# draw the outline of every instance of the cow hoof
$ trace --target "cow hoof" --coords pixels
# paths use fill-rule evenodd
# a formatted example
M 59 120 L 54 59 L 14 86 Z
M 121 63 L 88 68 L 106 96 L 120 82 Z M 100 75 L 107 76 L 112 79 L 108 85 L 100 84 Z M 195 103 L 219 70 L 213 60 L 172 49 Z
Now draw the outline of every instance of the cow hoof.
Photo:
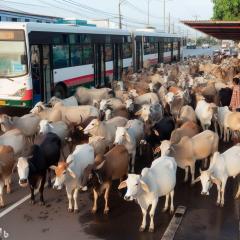
M 44 201 L 40 201 L 39 204 L 40 206 L 44 206 L 45 204 L 45 202 Z
M 80 213 L 79 212 L 79 210 L 78 209 L 74 209 L 74 214 Z
M 96 214 L 97 210 L 98 209 L 93 209 L 91 210 L 92 214 Z
M 220 207 L 223 208 L 224 206 L 223 202 L 222 204 L 221 202 Z
M 108 215 L 109 213 L 109 209 L 105 210 L 104 211 L 104 215 Z
M 68 212 L 71 213 L 73 212 L 73 209 L 69 208 L 68 207 Z
M 48 184 L 48 188 L 51 189 L 52 188 L 52 184 Z
M 151 233 L 155 232 L 154 231 L 154 228 L 149 228 L 148 232 L 149 231 Z
M 216 202 L 216 206 L 220 206 L 220 202 Z
M 139 228 L 139 232 L 144 232 L 145 228 L 141 227 Z
M 0 205 L 0 209 L 5 207 L 4 206 L 4 205 Z
M 173 215 L 174 213 L 174 209 L 170 210 L 170 215 Z
M 35 204 L 35 200 L 30 200 L 30 202 L 29 203 L 33 205 Z

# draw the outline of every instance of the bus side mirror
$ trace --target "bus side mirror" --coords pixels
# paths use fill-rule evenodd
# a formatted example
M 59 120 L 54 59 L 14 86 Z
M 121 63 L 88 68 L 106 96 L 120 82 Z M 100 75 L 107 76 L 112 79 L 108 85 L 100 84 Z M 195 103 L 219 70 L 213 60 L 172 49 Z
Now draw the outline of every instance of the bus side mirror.
M 27 64 L 27 60 L 26 55 L 21 55 L 21 63 L 22 65 L 26 65 Z

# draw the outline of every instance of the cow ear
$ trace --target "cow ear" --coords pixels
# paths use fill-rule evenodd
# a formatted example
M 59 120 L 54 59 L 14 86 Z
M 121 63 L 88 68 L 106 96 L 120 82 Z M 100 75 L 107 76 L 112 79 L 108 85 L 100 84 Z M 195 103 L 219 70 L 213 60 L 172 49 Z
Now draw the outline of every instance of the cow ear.
M 69 168 L 67 168 L 67 170 L 71 176 L 75 179 L 77 178 L 76 174 Z
M 129 142 L 131 142 L 130 136 L 127 131 L 126 133 L 125 131 L 126 140 Z
M 140 183 L 143 190 L 148 193 L 149 191 L 150 193 L 150 190 L 147 184 L 141 180 L 140 179 Z
M 119 190 L 127 187 L 127 185 L 126 181 L 122 181 L 118 187 Z
M 134 114 L 137 116 L 138 116 L 142 114 L 142 109 L 141 109 Z
M 54 165 L 51 165 L 49 168 L 55 171 L 55 169 L 58 168 Z
M 67 163 L 67 167 L 69 167 L 69 166 L 73 161 L 74 160 L 71 160 Z
M 194 184 L 200 181 L 200 176 L 199 176 L 193 181 L 193 185 Z
M 212 182 L 213 183 L 217 185 L 218 186 L 222 185 L 221 184 L 221 180 L 218 179 L 211 176 L 210 178 Z
M 159 136 L 159 135 L 158 131 L 154 129 L 155 130 L 153 130 L 155 135 L 158 136 Z

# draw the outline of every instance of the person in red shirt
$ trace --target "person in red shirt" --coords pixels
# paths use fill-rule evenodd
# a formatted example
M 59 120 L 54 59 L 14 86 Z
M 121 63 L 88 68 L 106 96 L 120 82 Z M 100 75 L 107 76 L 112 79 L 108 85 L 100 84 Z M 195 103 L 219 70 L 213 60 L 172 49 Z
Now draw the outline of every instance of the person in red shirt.
M 240 82 L 239 78 L 233 78 L 233 90 L 231 100 L 229 108 L 233 110 L 231 111 L 240 111 Z

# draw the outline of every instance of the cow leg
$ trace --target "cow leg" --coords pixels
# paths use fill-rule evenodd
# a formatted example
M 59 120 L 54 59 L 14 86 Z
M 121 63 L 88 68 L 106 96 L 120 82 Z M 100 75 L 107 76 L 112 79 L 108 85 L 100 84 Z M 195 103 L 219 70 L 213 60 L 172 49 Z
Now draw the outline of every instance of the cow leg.
M 31 193 L 30 204 L 35 204 L 35 198 L 34 191 L 34 187 L 31 183 L 30 185 L 30 189 Z
M 164 209 L 161 211 L 166 212 L 168 210 L 169 204 L 169 194 L 166 195 L 166 196 Z
M 187 182 L 188 181 L 189 167 L 190 166 L 186 166 L 185 169 L 185 175 L 184 182 Z
M 46 180 L 46 172 L 42 177 L 42 179 L 40 185 L 39 191 L 40 195 L 40 204 L 41 206 L 45 205 L 44 199 L 43 196 L 44 187 Z
M 146 209 L 142 207 L 141 208 L 143 216 L 142 223 L 139 229 L 140 232 L 143 232 L 145 230 L 146 226 L 146 221 L 147 209 Z
M 170 199 L 171 203 L 170 210 L 170 214 L 173 214 L 174 212 L 174 203 L 173 205 L 174 197 L 174 190 L 170 192 Z
M 195 184 L 194 183 L 195 173 L 195 161 L 194 164 L 190 166 L 191 176 L 192 180 L 191 181 L 191 185 Z
M 150 219 L 149 232 L 154 232 L 154 216 L 156 208 L 158 201 L 158 197 L 154 199 L 152 203 L 151 209 L 149 215 L 150 215 Z
M 131 159 L 132 157 L 131 162 L 131 173 L 134 173 L 135 161 L 136 151 L 135 149 L 132 153 Z
M 5 184 L 7 188 L 8 189 L 6 189 L 8 194 L 11 193 L 11 185 L 10 187 L 11 181 L 11 176 L 9 176 L 9 177 L 5 179 Z
M 208 162 L 208 158 L 205 158 L 204 160 L 204 164 L 203 165 L 205 170 L 207 168 Z
M 73 196 L 72 198 L 73 189 L 68 186 L 66 186 L 66 190 L 69 203 L 68 208 L 68 212 L 72 212 L 73 211 L 72 200 Z
M 225 197 L 224 199 L 225 192 L 226 180 L 228 179 L 224 179 L 222 182 L 221 187 L 221 197 L 220 206 L 223 207 L 224 205 Z
M 79 189 L 77 187 L 74 191 L 73 195 L 74 203 L 74 213 L 77 213 L 78 211 L 78 205 L 77 201 L 78 193 Z
M 4 186 L 4 182 L 2 181 L 0 181 L 0 208 L 3 207 L 4 207 L 3 193 Z
M 104 214 L 108 214 L 109 212 L 108 199 L 109 201 L 109 193 L 111 185 L 109 182 L 106 187 L 105 193 L 104 196 L 105 201 Z
M 48 188 L 51 188 L 52 187 L 51 176 L 51 169 L 49 169 L 47 170 L 48 176 Z
M 98 194 L 96 190 L 94 189 L 93 188 L 94 202 L 92 210 L 92 214 L 93 212 L 95 214 L 97 210 L 97 206 Z
M 219 206 L 220 205 L 221 197 L 221 185 L 217 184 L 217 189 L 218 193 L 216 205 Z

